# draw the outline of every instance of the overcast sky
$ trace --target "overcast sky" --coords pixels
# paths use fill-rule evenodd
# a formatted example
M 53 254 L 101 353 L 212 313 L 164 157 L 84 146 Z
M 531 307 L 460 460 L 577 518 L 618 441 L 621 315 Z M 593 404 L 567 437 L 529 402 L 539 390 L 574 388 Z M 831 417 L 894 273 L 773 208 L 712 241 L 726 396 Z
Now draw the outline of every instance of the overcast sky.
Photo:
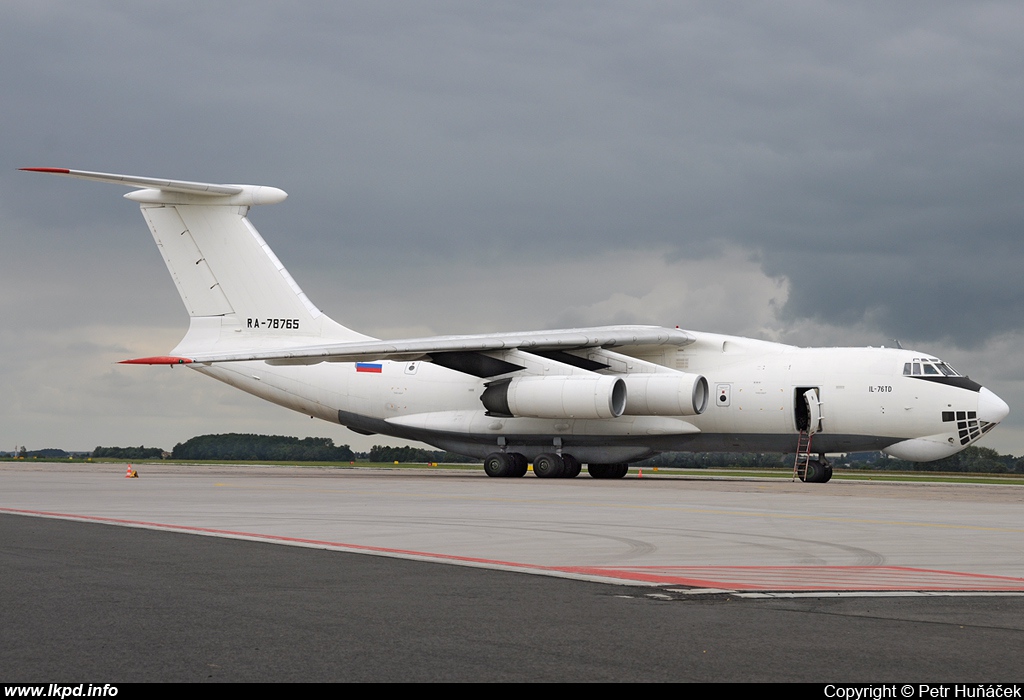
M 981 444 L 1018 455 L 1024 453 L 1024 42 L 1024 4 L 1017 2 L 344 2 L 142 2 L 6 0 L 0 10 L 0 358 L 0 449 L 142 444 L 169 448 L 196 434 L 227 431 L 326 436 L 363 450 L 376 440 L 272 406 L 187 370 L 117 366 L 116 360 L 169 351 L 187 328 L 187 316 L 136 206 L 122 199 L 125 188 L 16 172 L 19 166 L 52 166 L 202 181 L 267 184 L 289 192 L 286 203 L 252 210 L 251 219 L 313 301 L 339 322 L 380 337 L 640 322 L 746 335 L 805 345 L 891 345 L 893 338 L 946 359 L 1008 400 L 1012 415 Z

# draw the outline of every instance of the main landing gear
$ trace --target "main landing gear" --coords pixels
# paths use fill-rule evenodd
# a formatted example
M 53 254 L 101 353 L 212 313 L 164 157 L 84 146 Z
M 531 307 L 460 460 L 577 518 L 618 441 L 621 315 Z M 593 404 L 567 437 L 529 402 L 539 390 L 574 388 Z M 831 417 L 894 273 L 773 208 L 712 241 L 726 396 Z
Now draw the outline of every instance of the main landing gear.
M 539 478 L 575 478 L 582 472 L 582 465 L 579 460 L 569 454 L 544 453 L 537 456 L 533 462 L 533 472 Z M 484 472 L 491 477 L 521 477 L 528 471 L 527 458 L 523 454 L 508 452 L 493 452 L 484 459 Z M 588 464 L 587 471 L 592 478 L 605 479 L 623 478 L 628 471 L 628 463 L 619 464 Z
M 516 453 L 503 453 L 497 452 L 489 454 L 484 462 L 484 469 L 486 474 L 491 477 L 520 477 L 525 475 L 528 469 L 528 464 L 527 459 L 523 455 Z
M 628 473 L 629 465 L 626 463 L 614 463 L 610 464 L 588 464 L 588 472 L 592 478 L 603 479 L 614 479 L 623 478 Z

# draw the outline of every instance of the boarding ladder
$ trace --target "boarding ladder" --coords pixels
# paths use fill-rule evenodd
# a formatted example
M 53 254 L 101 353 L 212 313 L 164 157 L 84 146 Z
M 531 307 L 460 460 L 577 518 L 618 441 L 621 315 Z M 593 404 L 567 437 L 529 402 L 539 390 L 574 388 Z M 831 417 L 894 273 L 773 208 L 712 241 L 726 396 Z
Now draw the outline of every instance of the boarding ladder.
M 794 462 L 793 481 L 797 479 L 804 480 L 806 473 L 807 466 L 811 458 L 811 445 L 813 434 L 806 430 L 801 430 L 799 434 L 797 448 Z

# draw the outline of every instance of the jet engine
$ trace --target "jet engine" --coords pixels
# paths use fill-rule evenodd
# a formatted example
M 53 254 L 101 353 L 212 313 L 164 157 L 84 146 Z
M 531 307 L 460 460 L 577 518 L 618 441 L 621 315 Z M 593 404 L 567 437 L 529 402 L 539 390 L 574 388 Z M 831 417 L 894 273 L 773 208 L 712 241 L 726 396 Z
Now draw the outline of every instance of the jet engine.
M 502 380 L 489 384 L 481 395 L 481 401 L 490 415 L 514 417 L 595 419 L 607 419 L 622 416 L 626 406 L 626 385 L 622 378 L 609 376 L 588 376 L 567 375 L 563 376 L 525 376 Z
M 701 415 L 707 407 L 709 394 L 708 383 L 704 376 L 690 373 L 629 374 L 623 377 L 627 390 L 625 415 L 684 416 Z

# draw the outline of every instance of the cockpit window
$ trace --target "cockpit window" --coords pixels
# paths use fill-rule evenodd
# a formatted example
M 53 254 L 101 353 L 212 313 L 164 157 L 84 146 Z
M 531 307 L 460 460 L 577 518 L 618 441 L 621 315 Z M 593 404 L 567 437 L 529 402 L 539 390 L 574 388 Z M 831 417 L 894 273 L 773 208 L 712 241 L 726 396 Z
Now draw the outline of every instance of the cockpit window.
M 958 377 L 962 375 L 946 363 L 934 358 L 915 358 L 913 362 L 904 363 L 903 372 L 904 376 L 937 376 L 941 375 L 949 377 Z

